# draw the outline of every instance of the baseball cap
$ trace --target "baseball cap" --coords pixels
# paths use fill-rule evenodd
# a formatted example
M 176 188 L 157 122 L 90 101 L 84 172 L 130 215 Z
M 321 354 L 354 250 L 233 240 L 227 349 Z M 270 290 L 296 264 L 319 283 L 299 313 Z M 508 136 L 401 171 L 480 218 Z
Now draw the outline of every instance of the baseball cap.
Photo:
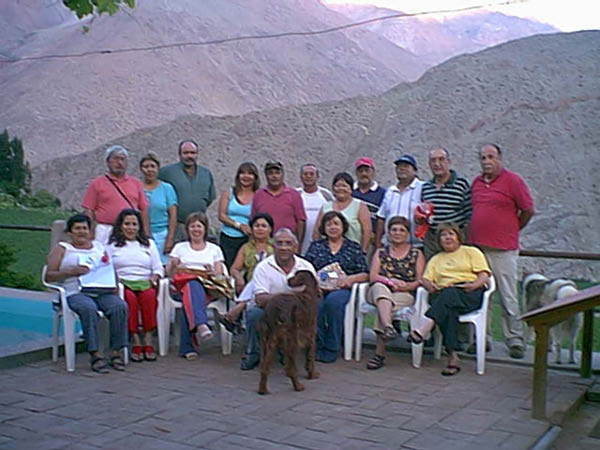
M 128 152 L 123 146 L 119 145 L 114 145 L 106 149 L 105 154 L 105 161 L 109 161 L 107 160 L 115 153 L 119 153 L 123 154 L 127 159 L 129 157 Z
M 404 163 L 409 164 L 413 166 L 415 170 L 418 170 L 416 159 L 415 160 L 414 156 L 408 154 L 404 154 L 396 160 L 394 162 L 395 166 L 401 163 Z
M 270 160 L 266 162 L 264 169 L 266 171 L 270 169 L 276 169 L 283 170 L 283 166 L 281 162 L 274 160 Z
M 361 166 L 366 166 L 372 168 L 374 168 L 374 163 L 372 159 L 368 157 L 359 157 L 355 162 L 355 168 L 357 168 Z

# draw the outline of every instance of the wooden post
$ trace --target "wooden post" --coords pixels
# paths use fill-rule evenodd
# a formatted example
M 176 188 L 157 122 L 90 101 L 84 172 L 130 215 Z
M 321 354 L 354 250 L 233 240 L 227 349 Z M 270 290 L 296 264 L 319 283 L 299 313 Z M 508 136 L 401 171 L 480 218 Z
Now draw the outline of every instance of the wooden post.
M 546 398 L 547 376 L 548 331 L 548 326 L 543 324 L 535 326 L 536 337 L 535 354 L 533 381 L 532 414 L 532 418 L 542 420 L 546 418 Z
M 592 358 L 593 330 L 594 311 L 593 308 L 584 311 L 583 331 L 582 338 L 581 363 L 580 370 L 580 375 L 584 378 L 591 378 Z

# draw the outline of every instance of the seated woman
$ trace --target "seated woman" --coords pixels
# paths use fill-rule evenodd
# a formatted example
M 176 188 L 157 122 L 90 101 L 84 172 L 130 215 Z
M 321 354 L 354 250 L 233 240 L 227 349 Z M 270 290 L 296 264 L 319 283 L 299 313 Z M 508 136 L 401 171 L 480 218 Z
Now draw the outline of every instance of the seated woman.
M 115 370 L 124 371 L 124 364 L 120 351 L 127 343 L 127 304 L 114 293 L 97 295 L 81 293 L 78 276 L 88 273 L 90 269 L 79 264 L 80 259 L 89 257 L 102 258 L 105 253 L 105 248 L 99 242 L 91 240 L 91 222 L 88 216 L 81 214 L 76 214 L 68 219 L 66 229 L 72 239 L 71 243 L 59 242 L 51 251 L 48 257 L 46 278 L 47 282 L 59 282 L 66 291 L 68 305 L 79 316 L 82 326 L 84 337 L 87 343 L 87 349 L 90 354 L 91 370 L 100 373 L 108 373 L 107 365 L 112 366 Z M 98 310 L 103 312 L 110 322 L 110 342 L 111 354 L 108 362 L 99 351 L 98 316 Z
M 175 245 L 171 252 L 167 268 L 167 273 L 171 279 L 175 279 L 177 286 L 176 274 L 185 273 L 186 269 L 202 271 L 208 276 L 213 276 L 217 274 L 223 274 L 223 264 L 224 258 L 221 249 L 216 245 L 206 241 L 209 224 L 207 216 L 203 213 L 197 212 L 189 215 L 186 220 L 185 225 L 188 241 L 181 242 Z M 180 337 L 180 355 L 191 361 L 197 357 L 193 342 L 197 335 L 202 340 L 209 340 L 213 335 L 207 324 L 208 320 L 206 311 L 207 295 L 205 288 L 199 278 L 191 278 L 182 282 L 179 291 L 183 294 L 182 298 L 184 311 Z
M 367 295 L 367 302 L 377 307 L 377 316 L 374 328 L 377 337 L 375 356 L 367 362 L 367 369 L 378 369 L 384 366 L 385 358 L 385 342 L 397 337 L 397 332 L 392 323 L 392 314 L 405 307 L 412 306 L 414 302 L 414 292 L 420 284 L 425 264 L 424 257 L 421 251 L 409 244 L 410 232 L 410 223 L 405 217 L 395 216 L 390 219 L 387 226 L 388 246 L 377 250 L 373 258 L 370 273 L 370 282 L 372 283 Z
M 250 221 L 251 236 L 249 241 L 242 246 L 238 252 L 231 268 L 231 274 L 235 280 L 236 291 L 239 296 L 237 305 L 225 315 L 220 317 L 220 322 L 231 332 L 238 332 L 240 327 L 239 320 L 249 301 L 253 300 L 254 296 L 254 291 L 252 277 L 256 265 L 268 256 L 273 255 L 273 243 L 271 238 L 273 226 L 273 220 L 269 213 L 257 213 Z
M 443 335 L 445 347 L 449 355 L 447 366 L 441 373 L 445 376 L 452 376 L 460 371 L 459 360 L 457 352 L 457 338 L 459 323 L 459 316 L 481 308 L 485 284 L 491 272 L 483 254 L 478 248 L 462 245 L 461 231 L 457 224 L 443 224 L 438 227 L 438 242 L 443 251 L 432 257 L 427 264 L 423 278 L 423 286 L 432 294 L 430 301 L 431 306 L 425 314 L 424 319 L 419 327 L 411 331 L 409 340 L 418 344 L 438 325 Z
M 321 279 L 331 278 L 331 282 L 328 287 L 321 286 L 324 291 L 323 301 L 319 305 L 319 309 L 317 333 L 317 361 L 329 363 L 336 361 L 341 346 L 345 308 L 350 296 L 350 289 L 354 283 L 360 283 L 368 280 L 368 270 L 366 261 L 360 245 L 356 242 L 346 238 L 345 235 L 348 230 L 348 223 L 342 213 L 337 211 L 329 211 L 323 215 L 320 226 L 320 233 L 327 237 L 312 242 L 305 257 L 317 270 Z
M 125 286 L 125 300 L 129 308 L 128 321 L 128 328 L 132 341 L 132 351 L 131 358 L 133 362 L 155 361 L 157 357 L 152 344 L 152 332 L 157 326 L 156 314 L 158 305 L 157 296 L 157 287 L 159 279 L 165 275 L 156 243 L 145 235 L 142 225 L 140 212 L 134 209 L 124 209 L 119 214 L 109 240 L 107 251 L 113 261 L 119 281 Z M 142 326 L 144 331 L 143 346 L 139 334 L 139 314 L 141 310 Z

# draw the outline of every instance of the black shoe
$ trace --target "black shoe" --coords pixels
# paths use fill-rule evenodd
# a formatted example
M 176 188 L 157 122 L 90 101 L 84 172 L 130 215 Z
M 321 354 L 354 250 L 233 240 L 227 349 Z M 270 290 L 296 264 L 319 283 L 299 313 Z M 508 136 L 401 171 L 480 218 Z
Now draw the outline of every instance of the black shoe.
M 242 358 L 240 362 L 240 369 L 243 371 L 251 370 L 258 366 L 259 362 L 260 364 L 260 359 L 257 357 L 247 356 L 243 358 Z
M 476 344 L 474 343 L 470 345 L 469 345 L 467 349 L 466 348 L 466 353 L 472 355 L 476 354 Z M 487 342 L 486 340 L 486 350 L 485 348 L 486 353 L 490 352 L 492 347 L 490 342 Z
M 394 320 L 393 322 L 392 320 L 392 325 L 398 334 L 398 335 L 402 335 L 401 321 L 399 320 Z
M 238 330 L 239 330 L 240 326 L 239 322 L 233 322 L 226 317 L 224 316 L 219 316 L 218 319 L 221 325 L 225 327 L 227 331 L 233 334 L 237 334 Z
M 510 347 L 509 348 L 509 356 L 514 359 L 523 359 L 524 357 L 524 352 L 523 348 L 516 346 L 512 346 Z

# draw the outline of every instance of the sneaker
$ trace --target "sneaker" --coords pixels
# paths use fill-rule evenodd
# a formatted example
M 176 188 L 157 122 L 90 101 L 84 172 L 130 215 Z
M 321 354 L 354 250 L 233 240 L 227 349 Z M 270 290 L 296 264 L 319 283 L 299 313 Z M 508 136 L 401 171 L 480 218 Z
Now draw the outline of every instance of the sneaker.
M 254 369 L 259 364 L 260 360 L 258 357 L 252 356 L 246 356 L 241 359 L 240 364 L 240 368 L 242 371 L 246 371 Z
M 520 347 L 516 346 L 512 346 L 510 347 L 509 348 L 509 356 L 514 359 L 520 359 L 524 358 L 524 350 Z

